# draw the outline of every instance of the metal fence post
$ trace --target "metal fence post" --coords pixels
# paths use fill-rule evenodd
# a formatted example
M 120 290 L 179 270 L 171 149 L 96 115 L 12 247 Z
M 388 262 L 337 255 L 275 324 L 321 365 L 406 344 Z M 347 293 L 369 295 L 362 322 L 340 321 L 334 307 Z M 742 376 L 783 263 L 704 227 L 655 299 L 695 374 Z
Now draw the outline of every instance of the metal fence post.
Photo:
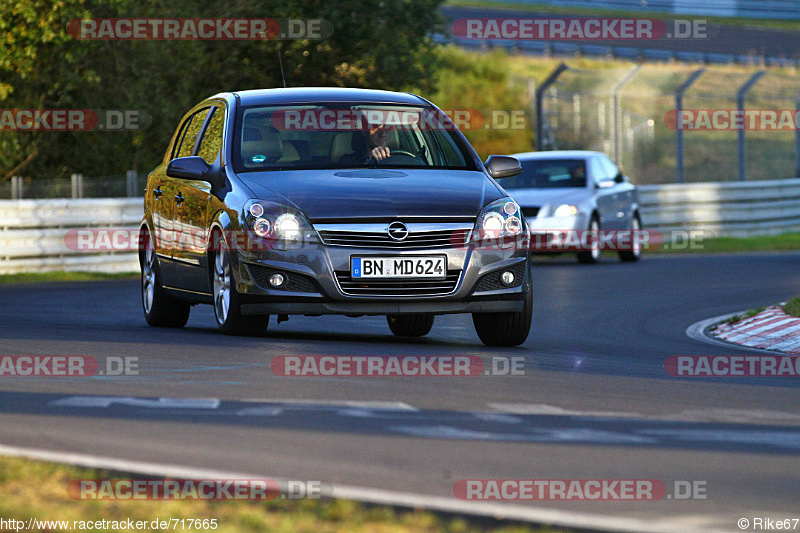
M 554 71 L 550 73 L 543 83 L 536 89 L 535 96 L 536 133 L 536 151 L 542 151 L 544 146 L 544 126 L 545 122 L 543 104 L 543 100 L 544 92 L 554 83 L 561 73 L 569 68 L 563 61 Z
M 19 200 L 23 199 L 23 184 L 22 177 L 18 176 L 13 176 L 11 179 L 11 200 Z
M 71 174 L 72 199 L 83 198 L 83 174 Z
M 138 176 L 137 171 L 133 170 L 126 171 L 126 187 L 127 197 L 136 197 L 136 187 L 138 180 Z
M 611 103 L 613 107 L 612 111 L 613 129 L 614 157 L 615 161 L 620 165 L 621 155 L 621 106 L 620 97 L 622 89 L 633 79 L 641 68 L 641 65 L 636 65 L 629 70 L 612 88 L 612 99 Z
M 796 160 L 796 164 L 795 177 L 800 177 L 800 127 L 795 130 L 796 134 L 795 140 Z M 800 93 L 799 93 L 796 100 L 796 116 L 800 116 Z
M 682 184 L 685 180 L 684 155 L 684 140 L 683 129 L 680 120 L 680 114 L 683 108 L 683 95 L 689 88 L 705 71 L 705 69 L 700 69 L 693 72 L 684 83 L 679 86 L 676 90 L 675 96 L 676 108 L 676 140 L 677 182 Z
M 738 130 L 738 153 L 739 175 L 739 181 L 746 181 L 746 133 L 744 127 Z M 737 110 L 743 114 L 745 106 L 745 98 L 747 93 L 758 81 L 766 72 L 762 70 L 757 72 L 751 76 L 749 80 L 741 87 L 737 93 Z

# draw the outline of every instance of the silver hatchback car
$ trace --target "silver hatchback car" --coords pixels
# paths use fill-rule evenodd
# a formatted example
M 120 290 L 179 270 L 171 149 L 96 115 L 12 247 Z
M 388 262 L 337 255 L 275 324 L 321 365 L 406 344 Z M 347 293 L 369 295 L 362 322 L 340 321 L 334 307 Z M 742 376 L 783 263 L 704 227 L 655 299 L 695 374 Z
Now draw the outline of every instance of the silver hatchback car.
M 503 186 L 520 205 L 532 234 L 532 250 L 539 252 L 558 252 L 576 248 L 557 244 L 566 242 L 576 233 L 575 242 L 586 243 L 578 246 L 577 255 L 580 262 L 593 263 L 599 261 L 605 240 L 601 238 L 582 239 L 585 234 L 606 236 L 612 232 L 624 232 L 629 245 L 615 246 L 622 261 L 638 261 L 641 255 L 640 231 L 642 226 L 636 187 L 604 153 L 588 151 L 549 151 L 514 154 L 522 165 L 522 174 L 503 180 Z M 536 236 L 545 236 L 547 240 L 542 243 Z

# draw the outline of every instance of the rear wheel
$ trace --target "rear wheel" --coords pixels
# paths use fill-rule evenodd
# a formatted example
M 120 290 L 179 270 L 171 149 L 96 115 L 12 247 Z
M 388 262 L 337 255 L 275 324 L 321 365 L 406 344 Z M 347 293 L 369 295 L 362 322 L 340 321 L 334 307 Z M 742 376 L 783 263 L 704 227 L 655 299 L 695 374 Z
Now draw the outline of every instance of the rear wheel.
M 579 263 L 592 264 L 599 262 L 601 254 L 600 231 L 600 224 L 597 215 L 592 215 L 589 228 L 591 242 L 589 250 L 578 252 L 577 256 Z
M 434 321 L 434 315 L 428 314 L 413 314 L 409 315 L 387 315 L 387 322 L 393 334 L 397 336 L 406 337 L 418 337 L 426 335 L 431 331 Z
M 141 291 L 144 316 L 149 325 L 155 327 L 165 327 L 178 328 L 182 327 L 187 323 L 190 313 L 190 304 L 176 299 L 165 292 L 161 284 L 159 269 L 151 233 L 147 232 L 144 238 L 144 248 L 140 254 L 141 276 Z
M 492 313 L 472 313 L 473 321 L 475 329 L 481 341 L 488 346 L 512 347 L 522 344 L 528 337 L 532 323 L 533 291 L 529 290 L 524 301 L 524 310 L 520 312 Z
M 219 241 L 219 248 L 214 254 L 212 266 L 213 270 L 213 289 L 215 317 L 220 330 L 226 335 L 256 336 L 264 334 L 268 325 L 269 315 L 262 315 L 246 316 L 241 314 L 241 296 L 236 289 L 230 262 L 230 254 L 224 242 L 220 237 Z
M 641 243 L 638 239 L 638 235 L 637 235 L 641 228 L 641 223 L 637 214 L 635 215 L 631 222 L 631 249 L 629 250 L 619 252 L 620 259 L 624 262 L 633 262 L 638 261 L 641 257 Z

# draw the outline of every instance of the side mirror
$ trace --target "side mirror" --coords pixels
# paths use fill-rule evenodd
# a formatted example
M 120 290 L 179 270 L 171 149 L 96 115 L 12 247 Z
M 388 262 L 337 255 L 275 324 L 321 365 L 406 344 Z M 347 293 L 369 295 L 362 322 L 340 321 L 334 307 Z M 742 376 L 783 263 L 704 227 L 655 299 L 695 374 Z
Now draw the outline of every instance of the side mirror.
M 602 189 L 614 187 L 617 183 L 618 182 L 614 179 L 604 179 L 598 182 L 597 183 L 596 188 L 598 189 Z
M 627 180 L 626 176 L 621 172 L 619 172 L 616 176 L 614 180 L 617 183 L 625 183 Z
M 522 170 L 520 162 L 515 158 L 507 156 L 500 156 L 494 155 L 489 157 L 485 163 L 486 169 L 493 178 L 498 179 L 515 176 L 520 174 Z
M 206 175 L 210 167 L 201 156 L 190 156 L 173 159 L 168 164 L 166 172 L 167 176 L 181 179 L 194 180 L 207 180 Z

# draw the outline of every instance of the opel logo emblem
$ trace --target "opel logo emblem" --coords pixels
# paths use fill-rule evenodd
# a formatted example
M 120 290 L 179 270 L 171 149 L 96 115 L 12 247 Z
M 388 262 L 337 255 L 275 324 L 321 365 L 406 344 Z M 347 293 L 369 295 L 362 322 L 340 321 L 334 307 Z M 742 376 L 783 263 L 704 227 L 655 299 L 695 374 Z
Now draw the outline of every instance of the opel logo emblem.
M 392 223 L 388 226 L 388 233 L 391 239 L 397 241 L 402 241 L 408 236 L 409 232 L 405 224 L 401 222 L 397 221 Z

